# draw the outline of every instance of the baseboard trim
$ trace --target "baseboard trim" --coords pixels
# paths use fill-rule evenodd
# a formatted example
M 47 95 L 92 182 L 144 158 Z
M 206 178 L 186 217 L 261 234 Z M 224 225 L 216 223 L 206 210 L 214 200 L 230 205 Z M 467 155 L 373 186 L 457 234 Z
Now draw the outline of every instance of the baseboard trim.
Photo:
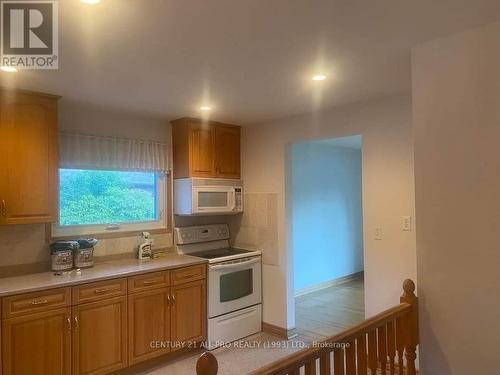
M 363 278 L 364 274 L 364 271 L 362 271 L 335 279 L 326 281 L 309 287 L 299 289 L 294 291 L 294 297 L 298 297 L 304 295 L 334 286 L 336 286 L 358 279 Z
M 296 330 L 294 328 L 292 329 L 288 329 L 281 327 L 268 323 L 262 322 L 262 331 L 273 335 L 286 340 L 293 338 L 297 336 Z

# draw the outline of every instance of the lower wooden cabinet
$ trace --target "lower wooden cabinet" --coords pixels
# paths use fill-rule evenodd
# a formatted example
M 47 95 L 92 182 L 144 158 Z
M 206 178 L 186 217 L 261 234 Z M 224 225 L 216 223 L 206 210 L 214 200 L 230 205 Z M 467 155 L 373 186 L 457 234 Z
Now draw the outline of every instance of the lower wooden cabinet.
M 71 374 L 71 310 L 70 307 L 38 313 L 3 320 L 2 334 L 3 370 L 4 375 L 44 375 Z
M 125 296 L 72 307 L 73 325 L 73 333 L 72 338 L 73 350 L 72 365 L 74 374 L 105 374 L 126 367 L 128 363 L 127 358 L 127 297 Z
M 168 353 L 170 349 L 169 345 L 170 337 L 170 288 L 161 288 L 161 289 L 133 294 L 129 296 L 128 304 L 129 308 L 129 363 L 130 365 Z
M 172 300 L 171 315 L 172 313 L 171 328 L 172 332 L 171 339 L 173 343 L 192 343 L 204 340 L 206 336 L 206 323 L 207 319 L 206 312 L 206 284 L 205 280 L 199 280 L 172 287 Z
M 7 297 L 2 300 L 3 319 L 0 326 L 0 375 L 97 375 L 111 373 L 182 348 L 187 348 L 206 339 L 207 306 L 206 295 L 206 266 L 197 265 L 170 271 L 166 271 L 119 279 L 76 286 L 72 288 L 62 288 Z M 115 283 L 121 287 L 114 288 Z

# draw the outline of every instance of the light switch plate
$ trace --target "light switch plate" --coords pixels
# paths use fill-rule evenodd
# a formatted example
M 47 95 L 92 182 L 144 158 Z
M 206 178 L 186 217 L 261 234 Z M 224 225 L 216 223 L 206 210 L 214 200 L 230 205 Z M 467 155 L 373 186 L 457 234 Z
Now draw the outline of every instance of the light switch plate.
M 377 227 L 376 229 L 375 227 L 374 239 L 377 240 L 382 240 L 383 238 L 383 232 L 381 227 Z
M 403 216 L 402 219 L 402 230 L 405 231 L 412 231 L 412 217 L 410 216 Z

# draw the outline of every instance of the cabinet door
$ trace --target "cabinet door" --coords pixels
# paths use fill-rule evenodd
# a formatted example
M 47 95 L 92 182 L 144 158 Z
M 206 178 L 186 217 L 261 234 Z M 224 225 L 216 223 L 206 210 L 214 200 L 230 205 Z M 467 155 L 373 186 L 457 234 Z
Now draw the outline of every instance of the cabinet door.
M 240 178 L 240 127 L 220 126 L 216 126 L 216 167 L 217 177 L 226 178 Z
M 200 123 L 192 123 L 190 126 L 189 136 L 190 140 L 189 144 L 190 166 L 190 175 L 196 177 L 215 177 L 216 173 L 215 168 L 215 132 L 214 127 L 208 124 Z
M 80 305 L 73 307 L 73 334 L 72 338 L 73 348 L 73 375 L 80 374 L 105 374 L 123 368 L 127 366 L 127 297 L 118 297 L 107 300 Z
M 54 98 L 16 92 L 5 92 L 0 92 L 0 144 L 2 162 L 0 168 L 0 224 L 17 224 L 51 222 L 56 219 L 57 191 L 57 165 L 58 161 L 57 152 L 57 102 Z
M 155 290 L 129 295 L 128 299 L 129 327 L 129 365 L 131 365 L 169 352 L 170 330 L 170 291 L 168 287 Z
M 187 346 L 191 343 L 200 342 L 206 338 L 206 280 L 200 280 L 172 287 L 172 303 L 171 312 L 172 316 L 171 323 L 171 333 L 172 341 L 179 347 L 183 345 Z
M 3 349 L 3 375 L 42 375 L 71 374 L 71 308 L 64 308 L 55 310 L 3 320 L 3 335 L 2 339 Z

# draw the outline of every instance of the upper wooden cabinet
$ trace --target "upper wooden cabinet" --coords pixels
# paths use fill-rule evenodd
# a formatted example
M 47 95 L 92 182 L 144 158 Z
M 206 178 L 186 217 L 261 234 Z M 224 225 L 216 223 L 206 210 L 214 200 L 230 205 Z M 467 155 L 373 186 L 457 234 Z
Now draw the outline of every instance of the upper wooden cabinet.
M 216 122 L 205 122 L 199 119 L 187 118 L 183 118 L 172 122 L 173 146 L 173 166 L 174 178 L 197 177 L 222 178 L 240 178 L 240 127 L 234 125 L 224 124 Z
M 58 97 L 21 91 L 15 91 L 0 89 L 0 224 L 19 224 L 53 222 L 57 216 L 57 180 L 58 156 L 57 103 Z

